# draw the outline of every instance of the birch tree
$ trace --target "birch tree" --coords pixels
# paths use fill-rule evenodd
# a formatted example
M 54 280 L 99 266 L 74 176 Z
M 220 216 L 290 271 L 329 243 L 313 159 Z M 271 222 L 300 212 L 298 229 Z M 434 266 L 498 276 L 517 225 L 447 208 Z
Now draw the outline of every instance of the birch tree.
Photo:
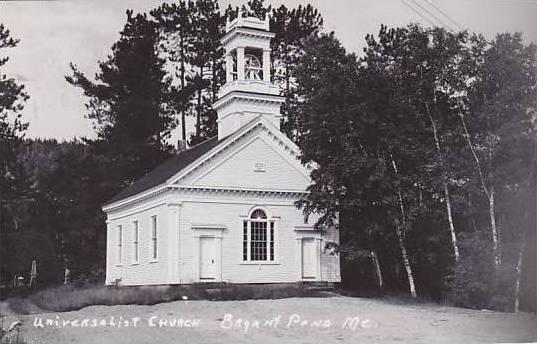
M 417 161 L 423 171 L 417 173 L 428 172 L 428 176 L 423 175 L 419 184 L 425 187 L 424 191 L 442 195 L 439 199 L 444 203 L 446 224 L 450 237 L 455 262 L 459 260 L 459 251 L 453 215 L 452 197 L 450 191 L 454 180 L 460 178 L 453 172 L 458 169 L 452 164 L 454 159 L 447 155 L 447 145 L 453 153 L 456 143 L 451 139 L 456 129 L 453 122 L 456 113 L 449 106 L 450 96 L 458 89 L 451 83 L 458 83 L 452 76 L 462 52 L 466 38 L 466 33 L 453 34 L 439 28 L 425 29 L 415 25 L 411 25 L 406 28 L 390 29 L 382 27 L 377 38 L 371 35 L 366 37 L 367 44 L 366 55 L 363 59 L 367 66 L 388 74 L 392 85 L 392 95 L 405 107 L 409 110 L 408 119 L 415 118 L 414 126 L 421 129 L 424 136 L 420 137 L 420 129 L 413 134 L 421 147 L 422 161 Z
M 494 41 L 487 43 L 482 37 L 474 36 L 472 40 L 474 49 L 468 49 L 468 56 L 464 63 L 462 70 L 467 73 L 464 79 L 469 89 L 456 99 L 462 133 L 472 160 L 475 171 L 475 181 L 487 201 L 490 233 L 494 256 L 494 264 L 497 268 L 501 262 L 500 248 L 501 242 L 498 224 L 498 195 L 516 193 L 526 182 L 535 166 L 531 161 L 534 156 L 531 151 L 535 138 L 535 130 L 533 122 L 537 107 L 536 74 L 537 66 L 536 45 L 524 45 L 520 34 L 499 34 Z

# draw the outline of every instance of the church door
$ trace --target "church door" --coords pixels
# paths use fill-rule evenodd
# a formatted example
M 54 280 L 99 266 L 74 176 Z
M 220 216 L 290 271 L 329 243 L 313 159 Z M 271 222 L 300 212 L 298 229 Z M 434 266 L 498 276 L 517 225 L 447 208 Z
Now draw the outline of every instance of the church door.
M 211 280 L 215 279 L 216 267 L 216 257 L 215 253 L 216 249 L 215 244 L 215 237 L 200 237 L 200 279 L 206 279 Z
M 314 238 L 302 238 L 302 279 L 315 279 L 317 276 L 317 256 L 316 243 Z

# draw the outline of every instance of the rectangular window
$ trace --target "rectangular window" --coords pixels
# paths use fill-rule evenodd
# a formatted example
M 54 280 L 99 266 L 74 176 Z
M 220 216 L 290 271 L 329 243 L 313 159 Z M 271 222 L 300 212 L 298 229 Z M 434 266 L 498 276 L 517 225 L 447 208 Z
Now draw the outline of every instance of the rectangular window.
M 138 221 L 134 221 L 133 224 L 133 258 L 134 262 L 138 262 L 139 260 L 139 226 Z
M 275 243 L 276 239 L 275 226 L 275 221 L 271 221 L 267 219 L 264 212 L 258 213 L 254 212 L 251 216 L 251 220 L 243 220 L 242 247 L 242 260 L 252 262 L 271 261 L 271 262 L 275 261 Z
M 243 224 L 243 261 L 247 261 L 248 259 L 248 255 L 247 257 L 248 251 L 248 221 L 244 221 Z
M 118 232 L 117 249 L 118 258 L 117 259 L 118 264 L 121 264 L 122 262 L 122 254 L 123 236 L 122 227 L 123 226 L 119 225 L 117 227 Z
M 151 229 L 151 237 L 152 253 L 152 257 L 155 261 L 157 258 L 157 217 L 156 215 L 151 217 L 151 224 L 152 222 Z
M 267 260 L 267 224 L 265 221 L 261 222 L 255 221 L 250 222 L 251 230 L 251 242 L 250 255 L 252 261 L 263 261 Z

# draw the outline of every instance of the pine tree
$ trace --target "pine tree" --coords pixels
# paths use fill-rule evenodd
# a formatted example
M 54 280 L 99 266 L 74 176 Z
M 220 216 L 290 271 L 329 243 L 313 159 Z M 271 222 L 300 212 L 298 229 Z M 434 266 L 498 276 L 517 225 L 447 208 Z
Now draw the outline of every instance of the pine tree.
M 73 74 L 65 78 L 70 84 L 81 88 L 88 99 L 87 108 L 87 117 L 93 121 L 98 137 L 94 144 L 105 155 L 109 156 L 115 167 L 110 169 L 114 174 L 119 189 L 148 172 L 169 155 L 171 148 L 166 141 L 175 124 L 174 112 L 170 95 L 170 80 L 165 76 L 164 61 L 158 54 L 159 33 L 154 22 L 148 19 L 146 15 L 139 14 L 135 15 L 129 10 L 127 14 L 127 22 L 118 41 L 112 46 L 112 53 L 106 61 L 99 63 L 100 70 L 92 81 L 72 65 Z
M 180 113 L 181 135 L 183 142 L 187 141 L 186 124 L 186 116 L 190 112 L 192 99 L 195 89 L 188 84 L 191 80 L 190 73 L 191 68 L 190 63 L 191 57 L 194 52 L 194 41 L 196 38 L 193 15 L 195 8 L 194 2 L 181 0 L 180 2 L 170 4 L 164 3 L 157 8 L 153 9 L 150 13 L 156 22 L 161 35 L 160 39 L 167 65 L 171 66 L 175 73 L 172 78 L 179 78 L 178 85 L 173 85 L 171 95 L 173 107 Z
M 242 10 L 243 16 L 247 17 L 249 16 L 256 17 L 259 19 L 264 20 L 267 15 L 270 14 L 272 7 L 271 5 L 266 6 L 265 0 L 249 0 L 246 4 L 242 6 Z
M 161 39 L 166 55 L 167 64 L 179 72 L 169 77 L 173 80 L 179 79 L 178 86 L 173 88 L 175 106 L 181 114 L 182 141 L 186 141 L 187 137 L 186 128 L 186 115 L 192 115 L 196 117 L 195 132 L 190 137 L 190 144 L 196 144 L 216 135 L 216 115 L 211 105 L 217 99 L 217 94 L 224 77 L 221 45 L 219 41 L 223 34 L 225 17 L 220 13 L 217 0 L 198 0 L 196 1 L 183 1 L 169 5 L 165 3 L 151 12 L 151 13 L 162 33 Z
M 6 233 L 9 228 L 17 227 L 17 215 L 14 209 L 22 200 L 27 186 L 19 163 L 16 158 L 16 152 L 22 141 L 27 125 L 22 118 L 22 112 L 25 102 L 30 98 L 22 85 L 18 84 L 16 80 L 3 73 L 3 68 L 10 59 L 6 56 L 0 56 L 0 280 L 4 279 L 4 259 L 6 254 L 4 238 Z M 11 37 L 11 32 L 0 22 L 0 50 L 16 47 L 20 41 Z
M 224 17 L 220 14 L 218 4 L 216 0 L 197 0 L 195 4 L 195 9 L 193 22 L 196 32 L 196 37 L 193 44 L 195 53 L 192 55 L 191 63 L 195 70 L 192 81 L 193 87 L 195 89 L 196 97 L 194 108 L 196 115 L 195 133 L 190 137 L 190 144 L 196 144 L 205 141 L 216 134 L 216 115 L 212 107 L 212 103 L 216 100 L 218 90 L 223 81 L 223 66 L 222 62 L 223 52 L 221 47 L 220 40 L 223 34 L 224 24 Z
M 282 94 L 286 100 L 281 110 L 282 116 L 282 131 L 291 139 L 296 140 L 297 131 L 296 116 L 298 102 L 296 88 L 296 79 L 294 71 L 297 67 L 298 59 L 304 53 L 304 49 L 303 45 L 307 38 L 318 35 L 322 28 L 323 22 L 321 14 L 314 8 L 310 5 L 303 6 L 299 5 L 297 8 L 289 9 L 283 5 L 278 8 L 273 10 L 271 14 L 271 31 L 275 33 L 275 36 L 271 43 L 274 81 L 280 85 L 282 89 Z

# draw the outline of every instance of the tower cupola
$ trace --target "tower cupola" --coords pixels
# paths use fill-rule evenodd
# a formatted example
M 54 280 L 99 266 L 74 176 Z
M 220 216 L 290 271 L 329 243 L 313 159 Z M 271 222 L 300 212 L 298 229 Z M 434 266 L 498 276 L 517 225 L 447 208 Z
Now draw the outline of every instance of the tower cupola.
M 222 87 L 218 95 L 218 100 L 212 105 L 218 115 L 218 134 L 219 138 L 227 136 L 260 115 L 267 119 L 278 128 L 280 127 L 280 107 L 284 100 L 279 94 L 279 88 L 271 82 L 271 55 L 270 42 L 274 35 L 269 29 L 269 20 L 267 16 L 264 20 L 253 17 L 243 17 L 240 12 L 238 17 L 230 22 L 226 21 L 226 33 L 221 40 L 225 53 L 226 82 Z

